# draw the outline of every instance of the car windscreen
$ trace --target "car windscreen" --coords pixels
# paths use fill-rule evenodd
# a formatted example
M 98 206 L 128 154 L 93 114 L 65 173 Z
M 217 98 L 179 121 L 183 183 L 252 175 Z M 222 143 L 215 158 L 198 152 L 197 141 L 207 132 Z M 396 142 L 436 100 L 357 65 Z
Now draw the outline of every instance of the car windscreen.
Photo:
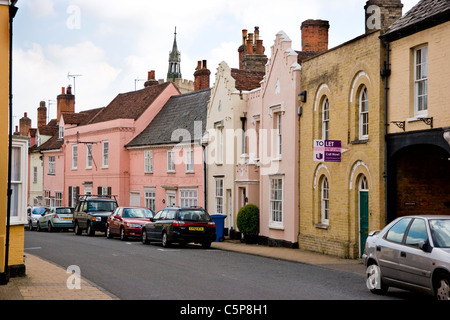
M 117 207 L 116 202 L 110 201 L 89 201 L 88 204 L 88 212 L 103 211 L 114 211 L 116 207 Z
M 184 221 L 210 221 L 211 219 L 208 213 L 204 211 L 200 210 L 181 210 L 179 213 L 179 220 Z
M 72 214 L 72 209 L 70 208 L 57 208 L 56 211 L 57 214 Z
M 40 208 L 34 208 L 32 212 L 32 214 L 37 215 L 39 215 L 43 213 L 46 209 L 47 208 L 43 208 L 39 207 Z
M 450 219 L 434 219 L 429 221 L 431 233 L 434 245 L 437 247 L 442 248 L 450 248 Z
M 153 217 L 153 215 L 152 211 L 148 209 L 134 208 L 124 208 L 123 211 L 123 215 L 121 215 L 125 218 L 149 218 Z

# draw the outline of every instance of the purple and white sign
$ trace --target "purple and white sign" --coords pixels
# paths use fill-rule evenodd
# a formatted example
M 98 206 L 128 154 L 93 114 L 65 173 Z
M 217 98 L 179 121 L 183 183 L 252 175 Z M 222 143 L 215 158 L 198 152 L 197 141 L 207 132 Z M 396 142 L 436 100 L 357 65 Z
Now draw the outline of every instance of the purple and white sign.
M 337 140 L 314 140 L 314 161 L 321 162 L 341 162 L 341 149 L 342 145 L 341 141 Z

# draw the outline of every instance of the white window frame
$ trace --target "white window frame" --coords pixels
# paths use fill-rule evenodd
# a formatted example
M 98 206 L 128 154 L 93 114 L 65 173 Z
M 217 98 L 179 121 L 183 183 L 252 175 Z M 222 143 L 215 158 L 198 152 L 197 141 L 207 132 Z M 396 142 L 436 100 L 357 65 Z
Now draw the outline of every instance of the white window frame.
M 154 212 L 156 212 L 156 188 L 154 187 L 148 187 L 144 188 L 144 193 L 145 207 L 149 208 L 150 209 Z
M 153 150 L 144 150 L 144 173 L 153 173 Z
M 217 164 L 223 165 L 224 147 L 223 139 L 224 137 L 223 130 L 224 130 L 223 126 L 219 126 L 218 128 L 217 126 L 217 143 L 218 141 L 217 150 Z
M 27 202 L 27 193 L 28 165 L 28 139 L 20 140 L 13 138 L 12 147 L 11 164 L 12 162 L 11 173 L 11 187 L 13 191 L 11 195 L 11 214 L 10 221 L 11 225 L 23 225 L 27 223 L 27 212 L 26 208 Z
M 76 170 L 77 169 L 78 161 L 78 145 L 74 144 L 73 146 L 72 144 L 72 170 Z
M 322 104 L 322 140 L 329 140 L 330 118 L 329 116 L 330 112 L 330 107 L 329 100 L 326 96 Z
M 368 92 L 367 87 L 364 86 L 361 91 L 359 99 L 359 139 L 362 140 L 366 140 L 368 139 L 369 129 L 369 103 Z
M 63 192 L 55 192 L 55 206 L 63 206 Z
M 283 228 L 284 224 L 284 210 L 283 212 L 284 204 L 284 176 L 270 176 L 269 195 L 269 205 L 270 215 L 269 226 L 272 228 Z
M 50 207 L 51 205 L 51 191 L 49 190 L 45 190 L 44 193 L 44 200 L 45 206 Z
M 190 149 L 186 149 L 185 152 L 185 167 L 186 173 L 194 173 L 194 150 Z
M 428 110 L 428 46 L 426 45 L 416 48 L 414 51 L 414 111 L 416 117 L 427 116 Z M 424 93 L 419 95 L 419 89 L 422 84 L 424 87 Z M 421 98 L 424 102 L 424 107 L 423 105 L 420 111 L 419 109 L 421 106 Z M 420 61 L 418 61 L 419 57 L 420 52 Z
M 92 151 L 93 145 L 92 143 L 88 143 L 87 145 L 86 143 L 86 169 L 92 169 L 93 159 Z
M 173 150 L 168 150 L 167 153 L 167 172 L 170 173 L 174 173 L 175 171 L 175 151 Z
M 180 207 L 196 207 L 198 204 L 198 190 L 196 189 L 191 188 L 187 188 L 185 189 L 179 189 L 179 199 Z
M 64 137 L 64 126 L 59 126 L 59 128 L 58 133 L 59 131 L 58 139 L 63 139 Z
M 223 214 L 224 212 L 224 178 L 220 177 L 222 178 L 216 178 L 215 181 L 215 214 Z
M 325 225 L 329 225 L 329 186 L 328 177 L 324 176 L 321 183 L 321 190 L 320 188 L 321 194 L 321 198 L 320 196 L 321 202 L 321 223 Z
M 48 156 L 48 175 L 55 175 L 56 173 L 56 157 L 54 156 Z
M 108 168 L 109 166 L 109 142 L 110 141 L 106 140 L 102 142 L 102 168 Z

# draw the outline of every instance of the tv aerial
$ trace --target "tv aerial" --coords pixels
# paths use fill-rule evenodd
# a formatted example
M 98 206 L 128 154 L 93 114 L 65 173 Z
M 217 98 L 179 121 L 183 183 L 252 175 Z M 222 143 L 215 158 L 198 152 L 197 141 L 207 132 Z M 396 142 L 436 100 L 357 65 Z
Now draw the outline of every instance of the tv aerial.
M 76 78 L 83 76 L 83 75 L 70 74 L 70 71 L 67 76 L 70 81 L 70 77 L 71 78 L 73 79 L 73 93 L 75 96 L 75 88 L 76 82 Z

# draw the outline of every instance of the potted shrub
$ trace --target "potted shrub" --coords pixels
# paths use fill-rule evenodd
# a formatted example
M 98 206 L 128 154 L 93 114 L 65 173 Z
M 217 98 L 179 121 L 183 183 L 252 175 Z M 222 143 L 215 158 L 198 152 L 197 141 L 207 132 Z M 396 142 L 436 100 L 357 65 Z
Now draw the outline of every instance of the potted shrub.
M 259 231 L 259 208 L 255 205 L 251 204 L 247 204 L 239 210 L 237 217 L 237 226 L 243 237 L 244 242 L 249 243 L 257 243 Z

